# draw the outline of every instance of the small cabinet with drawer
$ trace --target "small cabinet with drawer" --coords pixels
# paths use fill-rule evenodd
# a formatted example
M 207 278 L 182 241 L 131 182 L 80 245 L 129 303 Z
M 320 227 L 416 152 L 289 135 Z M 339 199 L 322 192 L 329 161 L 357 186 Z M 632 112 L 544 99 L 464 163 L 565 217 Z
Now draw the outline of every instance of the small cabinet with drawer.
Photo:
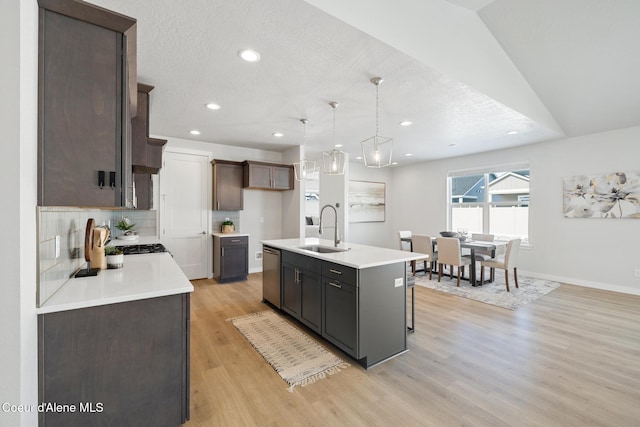
M 225 236 L 218 234 L 214 234 L 214 270 L 213 274 L 219 283 L 234 281 L 246 280 L 248 273 L 248 236 L 239 236 L 233 235 L 229 236 Z

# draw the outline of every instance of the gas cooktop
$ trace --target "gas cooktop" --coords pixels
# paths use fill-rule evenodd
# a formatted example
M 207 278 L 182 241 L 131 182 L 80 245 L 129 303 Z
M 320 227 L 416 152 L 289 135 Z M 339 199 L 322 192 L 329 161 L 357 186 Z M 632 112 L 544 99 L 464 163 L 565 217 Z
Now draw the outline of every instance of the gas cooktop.
M 146 244 L 126 245 L 122 246 L 122 248 L 124 255 L 141 254 L 158 253 L 167 252 L 167 250 L 162 243 L 156 243 L 154 244 Z

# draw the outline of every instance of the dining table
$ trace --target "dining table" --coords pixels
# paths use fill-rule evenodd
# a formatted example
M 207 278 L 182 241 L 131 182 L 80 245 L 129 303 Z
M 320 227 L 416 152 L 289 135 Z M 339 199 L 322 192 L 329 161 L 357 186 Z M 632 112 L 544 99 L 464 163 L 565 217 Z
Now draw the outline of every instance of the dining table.
M 475 251 L 480 250 L 489 251 L 493 259 L 495 257 L 498 247 L 505 246 L 507 242 L 494 241 L 494 242 L 465 239 L 461 239 L 460 244 L 461 249 L 465 248 L 470 250 L 469 256 L 471 261 L 469 271 L 469 282 L 474 286 L 481 286 L 483 283 L 476 279 L 476 260 Z M 412 242 L 412 237 L 404 237 L 399 240 L 410 243 L 411 251 L 413 251 Z M 437 239 L 432 237 L 432 242 L 434 250 L 435 251 L 437 247 Z M 489 280 L 485 280 L 485 284 L 489 282 Z

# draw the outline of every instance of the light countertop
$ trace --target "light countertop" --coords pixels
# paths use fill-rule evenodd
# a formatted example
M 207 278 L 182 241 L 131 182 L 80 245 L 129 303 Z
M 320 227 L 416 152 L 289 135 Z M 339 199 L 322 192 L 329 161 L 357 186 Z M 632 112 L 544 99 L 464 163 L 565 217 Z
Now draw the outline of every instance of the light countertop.
M 249 234 L 245 233 L 236 233 L 238 232 L 230 233 L 215 232 L 211 234 L 214 236 L 221 237 L 240 237 L 249 236 Z
M 331 253 L 320 253 L 299 248 L 300 246 L 317 245 L 331 247 L 335 246 L 332 240 L 313 238 L 301 238 L 297 239 L 261 240 L 261 244 L 309 256 L 347 266 L 360 269 L 415 260 L 427 258 L 426 254 L 350 243 L 340 243 L 338 248 L 350 248 L 346 251 Z
M 124 256 L 124 267 L 120 269 L 109 269 L 100 271 L 96 277 L 76 278 L 71 278 L 44 304 L 36 310 L 38 314 L 43 314 L 144 299 L 184 293 L 193 292 L 194 288 L 170 254 L 166 252 L 162 253 L 131 255 Z

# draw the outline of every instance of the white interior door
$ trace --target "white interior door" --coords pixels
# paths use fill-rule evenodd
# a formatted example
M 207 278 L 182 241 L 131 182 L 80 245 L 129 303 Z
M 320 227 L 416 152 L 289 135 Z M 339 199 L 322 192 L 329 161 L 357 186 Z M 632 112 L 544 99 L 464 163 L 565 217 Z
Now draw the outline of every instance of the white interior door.
M 160 238 L 162 242 L 173 255 L 174 259 L 189 279 L 207 278 L 208 247 L 207 243 L 211 236 L 207 233 L 209 181 L 209 162 L 207 156 L 201 155 L 169 152 L 165 152 L 163 166 L 160 172 Z

